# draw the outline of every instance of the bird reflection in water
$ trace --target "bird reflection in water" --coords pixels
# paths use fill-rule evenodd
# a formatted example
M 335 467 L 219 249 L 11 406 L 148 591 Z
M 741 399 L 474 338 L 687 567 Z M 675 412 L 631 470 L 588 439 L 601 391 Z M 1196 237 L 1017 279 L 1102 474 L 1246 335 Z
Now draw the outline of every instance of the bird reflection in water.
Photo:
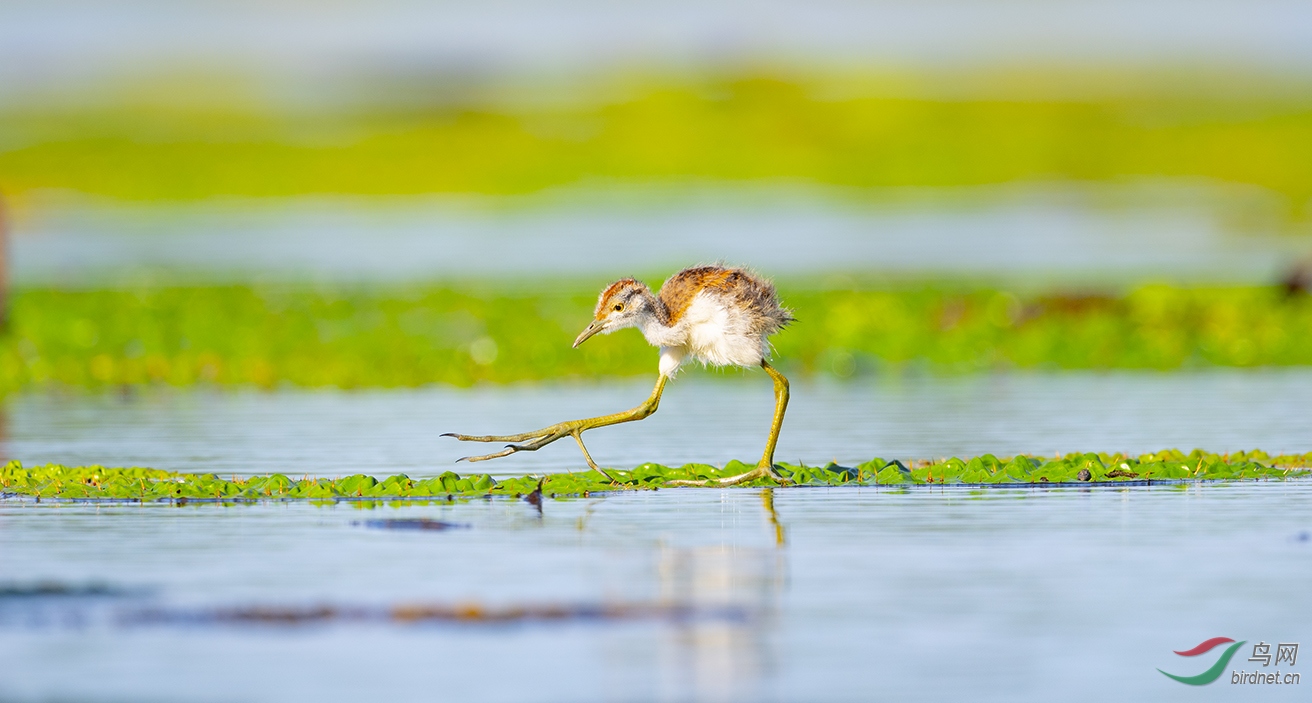
M 736 605 L 759 615 L 745 621 L 699 621 L 666 630 L 658 643 L 658 699 L 722 701 L 761 699 L 775 656 L 770 644 L 778 603 L 787 585 L 787 567 L 783 526 L 774 508 L 774 490 L 765 488 L 760 494 L 772 545 L 719 544 L 684 548 L 662 547 L 657 558 L 661 601 L 693 604 L 700 607 Z

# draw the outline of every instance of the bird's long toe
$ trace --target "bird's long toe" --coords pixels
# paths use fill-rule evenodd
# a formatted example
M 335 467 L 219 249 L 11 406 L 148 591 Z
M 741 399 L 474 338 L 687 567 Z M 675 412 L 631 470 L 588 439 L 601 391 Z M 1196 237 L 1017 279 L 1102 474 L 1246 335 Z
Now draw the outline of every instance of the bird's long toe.
M 694 480 L 676 480 L 667 482 L 666 485 L 676 487 L 726 487 L 744 484 L 757 480 L 768 478 L 782 486 L 791 484 L 790 480 L 782 476 L 772 466 L 760 466 L 755 469 L 738 475 L 716 479 Z
M 448 433 L 442 436 L 451 436 L 463 441 L 474 441 L 485 442 L 508 441 L 512 442 L 526 439 L 533 440 L 522 444 L 509 444 L 501 451 L 483 455 L 464 457 L 457 459 L 457 463 L 462 461 L 475 462 L 499 458 L 521 451 L 535 451 L 540 448 L 564 437 L 568 433 L 559 431 L 548 431 L 546 432 L 527 433 L 520 435 L 496 436 L 470 436 Z
M 503 457 L 520 450 L 511 446 L 499 452 L 483 455 L 462 457 L 456 460 L 456 463 L 463 462 L 478 462 Z
M 762 471 L 764 475 L 777 482 L 781 485 L 790 485 L 791 481 L 779 473 L 777 469 L 774 465 L 765 465 L 758 467 L 758 471 Z
M 485 442 L 520 442 L 528 440 L 534 440 L 550 434 L 550 430 L 541 430 L 537 431 L 510 435 L 467 435 L 456 433 L 444 433 L 439 436 L 455 438 L 460 441 Z
M 778 473 L 773 466 L 766 465 L 762 465 L 753 470 L 736 476 L 721 479 L 714 485 L 725 486 L 739 485 L 762 479 L 769 479 L 781 485 L 788 485 L 790 481 Z

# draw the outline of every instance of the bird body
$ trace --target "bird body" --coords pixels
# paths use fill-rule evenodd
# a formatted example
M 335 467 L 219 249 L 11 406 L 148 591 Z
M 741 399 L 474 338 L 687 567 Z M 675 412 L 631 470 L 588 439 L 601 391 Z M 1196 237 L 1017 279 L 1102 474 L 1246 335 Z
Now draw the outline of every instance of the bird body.
M 575 347 L 597 332 L 605 334 L 628 327 L 638 327 L 650 344 L 661 348 L 659 372 L 672 377 L 687 357 L 709 365 L 750 367 L 760 365 L 770 354 L 769 337 L 793 320 L 790 311 L 780 306 L 774 286 L 768 281 L 742 269 L 719 266 L 699 266 L 684 269 L 665 281 L 658 295 L 653 295 L 646 285 L 631 278 L 621 279 L 602 291 L 594 314 L 594 320 L 575 342 Z
M 637 327 L 651 345 L 660 347 L 659 376 L 651 396 L 640 406 L 615 414 L 559 423 L 535 431 L 509 435 L 477 435 L 447 434 L 463 441 L 510 442 L 503 451 L 464 459 L 481 462 L 521 451 L 533 451 L 569 435 L 575 439 L 590 467 L 606 474 L 593 460 L 582 442 L 582 431 L 645 418 L 656 411 L 665 385 L 688 357 L 713 366 L 760 366 L 773 378 L 775 393 L 774 416 L 763 456 L 756 469 L 731 478 L 671 482 L 675 485 L 730 485 L 760 479 L 787 482 L 774 468 L 773 456 L 789 397 L 789 381 L 767 362 L 771 349 L 768 338 L 794 320 L 790 311 L 781 306 L 772 283 L 743 269 L 714 265 L 686 268 L 665 281 L 657 296 L 647 285 L 629 277 L 615 282 L 601 292 L 593 319 L 573 343 L 575 348 L 596 334 L 607 334 L 623 328 Z

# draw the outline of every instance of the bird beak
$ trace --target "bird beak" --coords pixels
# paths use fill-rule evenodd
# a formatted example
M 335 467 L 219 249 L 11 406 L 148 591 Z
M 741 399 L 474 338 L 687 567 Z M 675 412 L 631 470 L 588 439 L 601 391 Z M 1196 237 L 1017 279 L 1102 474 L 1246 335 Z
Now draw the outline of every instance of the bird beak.
M 576 348 L 586 340 L 600 332 L 604 329 L 604 322 L 599 320 L 593 320 L 582 332 L 573 343 L 573 347 Z

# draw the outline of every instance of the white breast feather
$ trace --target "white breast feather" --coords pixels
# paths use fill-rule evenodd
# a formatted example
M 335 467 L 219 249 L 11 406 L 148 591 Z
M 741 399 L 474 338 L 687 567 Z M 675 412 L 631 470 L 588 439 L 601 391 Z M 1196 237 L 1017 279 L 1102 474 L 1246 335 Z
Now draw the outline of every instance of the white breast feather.
M 720 366 L 727 365 L 751 366 L 758 365 L 763 357 L 762 341 L 752 334 L 749 317 L 727 305 L 716 295 L 702 292 L 695 297 L 677 326 L 686 332 L 686 346 L 690 356 L 707 364 Z

